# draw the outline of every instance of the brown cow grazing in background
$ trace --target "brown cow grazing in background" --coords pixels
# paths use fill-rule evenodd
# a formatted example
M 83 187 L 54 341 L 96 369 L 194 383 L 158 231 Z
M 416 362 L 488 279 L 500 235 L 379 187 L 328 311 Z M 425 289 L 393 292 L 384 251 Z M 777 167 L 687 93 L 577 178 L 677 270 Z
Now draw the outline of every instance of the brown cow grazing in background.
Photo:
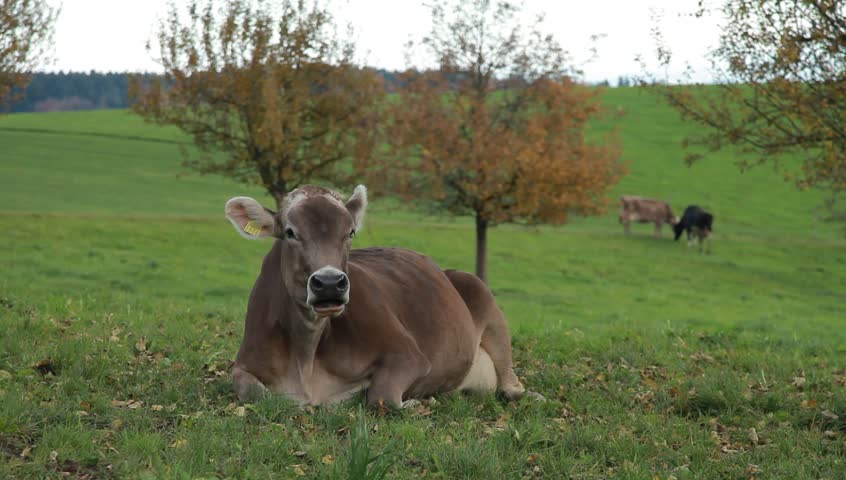
M 630 224 L 633 222 L 644 223 L 655 223 L 655 236 L 660 238 L 662 235 L 662 227 L 664 223 L 675 225 L 678 221 L 678 217 L 674 216 L 670 207 L 667 203 L 657 200 L 638 196 L 628 195 L 624 195 L 620 197 L 620 209 L 619 222 L 624 225 L 624 231 L 627 236 L 631 234 Z
M 300 403 L 314 405 L 337 402 L 365 389 L 368 404 L 400 407 L 407 400 L 425 397 L 436 393 L 463 390 L 491 393 L 498 389 L 507 399 L 516 400 L 526 391 L 513 372 L 510 339 L 507 323 L 487 286 L 473 274 L 441 270 L 428 256 L 400 248 L 375 248 L 351 249 L 352 237 L 360 230 L 367 204 L 366 189 L 360 185 L 346 202 L 336 193 L 320 187 L 304 186 L 286 195 L 278 213 L 267 209 L 250 197 L 234 197 L 226 203 L 225 213 L 240 234 L 248 238 L 273 238 L 273 246 L 265 258 L 249 299 L 244 338 L 233 368 L 234 388 L 242 401 L 269 391 L 280 393 Z

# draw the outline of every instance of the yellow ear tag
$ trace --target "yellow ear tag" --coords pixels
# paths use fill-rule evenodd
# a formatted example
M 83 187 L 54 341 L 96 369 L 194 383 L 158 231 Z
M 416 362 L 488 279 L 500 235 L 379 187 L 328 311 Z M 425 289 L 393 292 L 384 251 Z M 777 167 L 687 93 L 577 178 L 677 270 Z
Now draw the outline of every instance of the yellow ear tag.
M 245 232 L 254 236 L 258 236 L 261 232 L 262 229 L 260 225 L 254 221 L 250 220 L 243 228 Z

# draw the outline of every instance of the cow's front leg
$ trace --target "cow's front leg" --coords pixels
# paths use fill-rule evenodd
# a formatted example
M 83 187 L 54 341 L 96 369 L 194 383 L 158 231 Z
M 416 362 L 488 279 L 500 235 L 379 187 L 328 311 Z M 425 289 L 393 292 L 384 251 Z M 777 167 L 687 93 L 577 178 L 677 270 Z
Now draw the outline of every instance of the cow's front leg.
M 250 401 L 261 397 L 268 392 L 267 388 L 257 377 L 238 366 L 235 366 L 232 373 L 234 388 L 240 401 Z
M 660 222 L 656 222 L 655 225 L 655 232 L 654 234 L 656 238 L 662 238 L 662 223 Z
M 371 406 L 382 406 L 398 409 L 403 407 L 403 394 L 419 379 L 427 375 L 431 369 L 431 364 L 419 351 L 413 352 L 385 354 L 379 361 L 379 366 L 372 375 L 371 382 L 367 392 L 367 403 Z

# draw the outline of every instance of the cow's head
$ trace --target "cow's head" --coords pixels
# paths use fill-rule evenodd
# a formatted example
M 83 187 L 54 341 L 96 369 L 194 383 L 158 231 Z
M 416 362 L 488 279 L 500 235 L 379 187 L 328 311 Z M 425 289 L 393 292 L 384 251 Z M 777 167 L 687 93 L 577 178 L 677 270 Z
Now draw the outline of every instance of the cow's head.
M 284 196 L 279 213 L 262 207 L 255 199 L 247 197 L 234 197 L 226 203 L 225 210 L 227 217 L 242 236 L 252 239 L 275 237 L 281 242 L 281 268 L 284 287 L 292 299 L 317 317 L 333 317 L 341 314 L 349 300 L 350 283 L 347 273 L 347 262 L 353 236 L 361 229 L 367 205 L 367 190 L 360 184 L 346 202 L 336 193 L 324 188 L 308 185 L 295 190 Z

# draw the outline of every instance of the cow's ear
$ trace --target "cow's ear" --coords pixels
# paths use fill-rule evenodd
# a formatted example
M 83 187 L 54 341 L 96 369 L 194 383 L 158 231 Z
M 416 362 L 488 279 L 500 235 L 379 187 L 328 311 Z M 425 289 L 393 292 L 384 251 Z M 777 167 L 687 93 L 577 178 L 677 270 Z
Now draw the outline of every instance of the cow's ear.
M 249 197 L 235 197 L 226 202 L 225 211 L 227 217 L 239 233 L 246 238 L 255 239 L 271 236 L 274 234 L 276 225 L 275 216 L 273 211 L 265 208 L 258 202 L 254 199 Z
M 367 196 L 367 188 L 363 185 L 358 185 L 346 203 L 346 207 L 353 217 L 355 228 L 358 231 L 362 230 L 364 218 L 368 203 Z

